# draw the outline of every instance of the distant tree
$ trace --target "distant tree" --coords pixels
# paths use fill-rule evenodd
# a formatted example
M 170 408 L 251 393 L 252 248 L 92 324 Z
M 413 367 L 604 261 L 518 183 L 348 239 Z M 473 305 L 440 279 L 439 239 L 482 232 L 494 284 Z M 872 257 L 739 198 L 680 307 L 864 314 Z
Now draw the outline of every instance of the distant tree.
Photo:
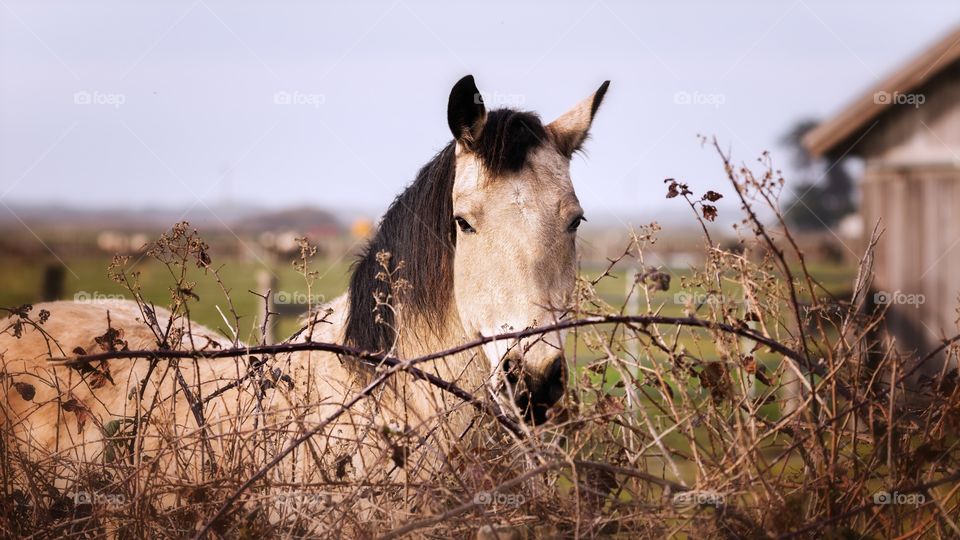
M 845 167 L 844 157 L 827 156 L 815 158 L 808 153 L 801 141 L 803 136 L 817 125 L 817 121 L 810 119 L 803 119 L 796 122 L 792 127 L 780 140 L 781 145 L 791 152 L 791 163 L 796 173 L 796 182 L 793 187 L 791 197 L 785 205 L 785 218 L 790 225 L 801 230 L 815 230 L 833 227 L 843 218 L 856 210 L 853 179 Z

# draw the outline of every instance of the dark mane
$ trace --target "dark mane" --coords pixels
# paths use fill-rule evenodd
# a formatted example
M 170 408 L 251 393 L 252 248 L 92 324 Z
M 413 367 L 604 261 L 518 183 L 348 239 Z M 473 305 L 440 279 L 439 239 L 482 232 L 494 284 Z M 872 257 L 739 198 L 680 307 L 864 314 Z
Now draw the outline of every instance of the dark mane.
M 377 258 L 379 252 L 391 253 L 389 264 L 391 272 L 401 260 L 405 266 L 398 275 L 410 283 L 403 299 L 405 312 L 440 330 L 453 297 L 453 257 L 456 239 L 453 220 L 452 193 L 455 175 L 455 143 L 451 142 L 420 170 L 415 180 L 396 198 L 382 218 L 378 230 L 354 265 L 349 287 L 349 304 L 345 334 L 345 344 L 369 351 L 386 351 L 393 345 L 395 320 L 392 310 L 377 306 L 377 297 L 387 298 L 391 287 L 379 275 L 384 270 Z M 546 140 L 546 131 L 537 114 L 501 108 L 489 113 L 481 136 L 472 146 L 493 179 L 506 172 L 518 172 L 526 164 L 529 154 Z

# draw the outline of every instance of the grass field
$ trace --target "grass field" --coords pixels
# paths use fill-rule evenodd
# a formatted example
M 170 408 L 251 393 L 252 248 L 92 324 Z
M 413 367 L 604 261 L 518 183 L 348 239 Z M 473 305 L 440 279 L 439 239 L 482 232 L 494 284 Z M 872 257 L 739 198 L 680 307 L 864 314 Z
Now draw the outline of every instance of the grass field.
M 256 262 L 229 260 L 214 262 L 214 266 L 224 264 L 221 275 L 241 319 L 239 334 L 243 339 L 257 339 L 260 318 L 263 313 L 263 300 L 249 291 L 257 291 L 257 275 L 266 268 L 276 276 L 277 288 L 274 292 L 277 298 L 305 299 L 308 293 L 314 302 L 322 302 L 340 295 L 346 290 L 350 260 L 321 261 L 313 265 L 312 270 L 319 272 L 318 277 L 308 291 L 306 280 L 288 263 L 279 263 L 270 268 Z M 131 299 L 131 293 L 108 277 L 107 268 L 111 259 L 104 257 L 65 261 L 67 268 L 63 299 Z M 29 264 L 22 261 L 0 260 L 0 306 L 14 306 L 38 301 L 42 284 L 42 266 Z M 217 307 L 229 316 L 228 305 L 223 291 L 212 274 L 194 270 L 189 278 L 196 283 L 192 291 L 200 298 L 191 308 L 195 321 L 222 331 L 227 330 Z M 171 297 L 170 288 L 176 282 L 165 266 L 153 260 L 143 260 L 132 267 L 139 273 L 144 299 L 160 306 L 168 305 Z M 296 317 L 283 317 L 278 321 L 277 336 L 289 335 L 298 328 Z
M 312 303 L 322 303 L 343 294 L 348 284 L 351 258 L 320 260 L 312 262 L 310 269 L 318 273 L 316 281 L 308 288 L 306 280 L 289 262 L 279 262 L 268 268 L 257 262 L 234 260 L 214 260 L 214 266 L 222 265 L 221 275 L 241 319 L 240 335 L 243 340 L 258 341 L 260 321 L 263 311 L 263 300 L 249 291 L 257 291 L 257 275 L 267 269 L 276 277 L 275 298 L 304 300 L 309 294 Z M 92 257 L 66 261 L 67 268 L 63 299 L 132 298 L 128 290 L 108 277 L 109 257 Z M 19 260 L 0 260 L 0 306 L 9 307 L 38 301 L 42 285 L 43 265 Z M 223 291 L 211 273 L 193 269 L 189 279 L 195 282 L 193 290 L 200 300 L 192 304 L 191 310 L 195 321 L 226 333 L 226 326 L 218 308 L 229 316 L 228 305 Z M 643 313 L 649 308 L 664 316 L 681 316 L 685 314 L 684 295 L 698 294 L 703 291 L 683 290 L 681 280 L 691 274 L 690 269 L 668 269 L 672 281 L 669 290 L 652 293 L 649 307 L 644 300 L 636 307 Z M 145 258 L 130 268 L 140 273 L 140 281 L 145 299 L 159 306 L 166 306 L 170 300 L 170 289 L 175 281 L 165 266 L 155 261 Z M 854 275 L 853 268 L 834 265 L 814 265 L 812 272 L 831 292 L 842 294 L 849 289 Z M 626 269 L 620 268 L 599 282 L 596 291 L 600 298 L 611 306 L 623 306 L 626 290 Z M 281 340 L 299 328 L 297 317 L 289 316 L 278 319 L 276 335 Z M 595 279 L 603 269 L 586 267 L 580 273 L 587 279 Z M 725 286 L 723 296 L 737 299 L 740 293 L 736 286 Z M 589 351 L 582 347 L 577 351 L 580 359 L 590 359 Z

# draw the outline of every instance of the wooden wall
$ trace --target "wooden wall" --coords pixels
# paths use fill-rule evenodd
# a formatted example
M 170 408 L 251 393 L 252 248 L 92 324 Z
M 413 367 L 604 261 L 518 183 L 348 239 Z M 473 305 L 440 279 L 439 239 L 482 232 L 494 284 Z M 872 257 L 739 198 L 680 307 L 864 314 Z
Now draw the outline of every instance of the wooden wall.
M 862 184 L 862 211 L 866 231 L 871 231 L 878 219 L 885 230 L 876 254 L 874 289 L 890 298 L 907 302 L 894 304 L 894 329 L 900 340 L 909 348 L 928 349 L 945 336 L 949 337 L 958 333 L 957 319 L 958 295 L 960 291 L 960 166 L 955 164 L 892 166 L 875 162 L 867 165 Z

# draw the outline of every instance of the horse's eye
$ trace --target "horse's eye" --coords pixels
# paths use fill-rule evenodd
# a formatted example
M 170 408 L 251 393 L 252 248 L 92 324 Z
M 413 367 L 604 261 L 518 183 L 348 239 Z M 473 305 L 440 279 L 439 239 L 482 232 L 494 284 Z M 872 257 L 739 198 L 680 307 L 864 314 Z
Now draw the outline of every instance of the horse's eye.
M 461 217 L 456 217 L 455 220 L 458 226 L 462 232 L 467 233 L 475 233 L 476 231 L 466 220 Z
M 577 231 L 582 222 L 587 221 L 585 217 L 581 215 L 575 217 L 568 226 L 567 230 L 572 233 Z

